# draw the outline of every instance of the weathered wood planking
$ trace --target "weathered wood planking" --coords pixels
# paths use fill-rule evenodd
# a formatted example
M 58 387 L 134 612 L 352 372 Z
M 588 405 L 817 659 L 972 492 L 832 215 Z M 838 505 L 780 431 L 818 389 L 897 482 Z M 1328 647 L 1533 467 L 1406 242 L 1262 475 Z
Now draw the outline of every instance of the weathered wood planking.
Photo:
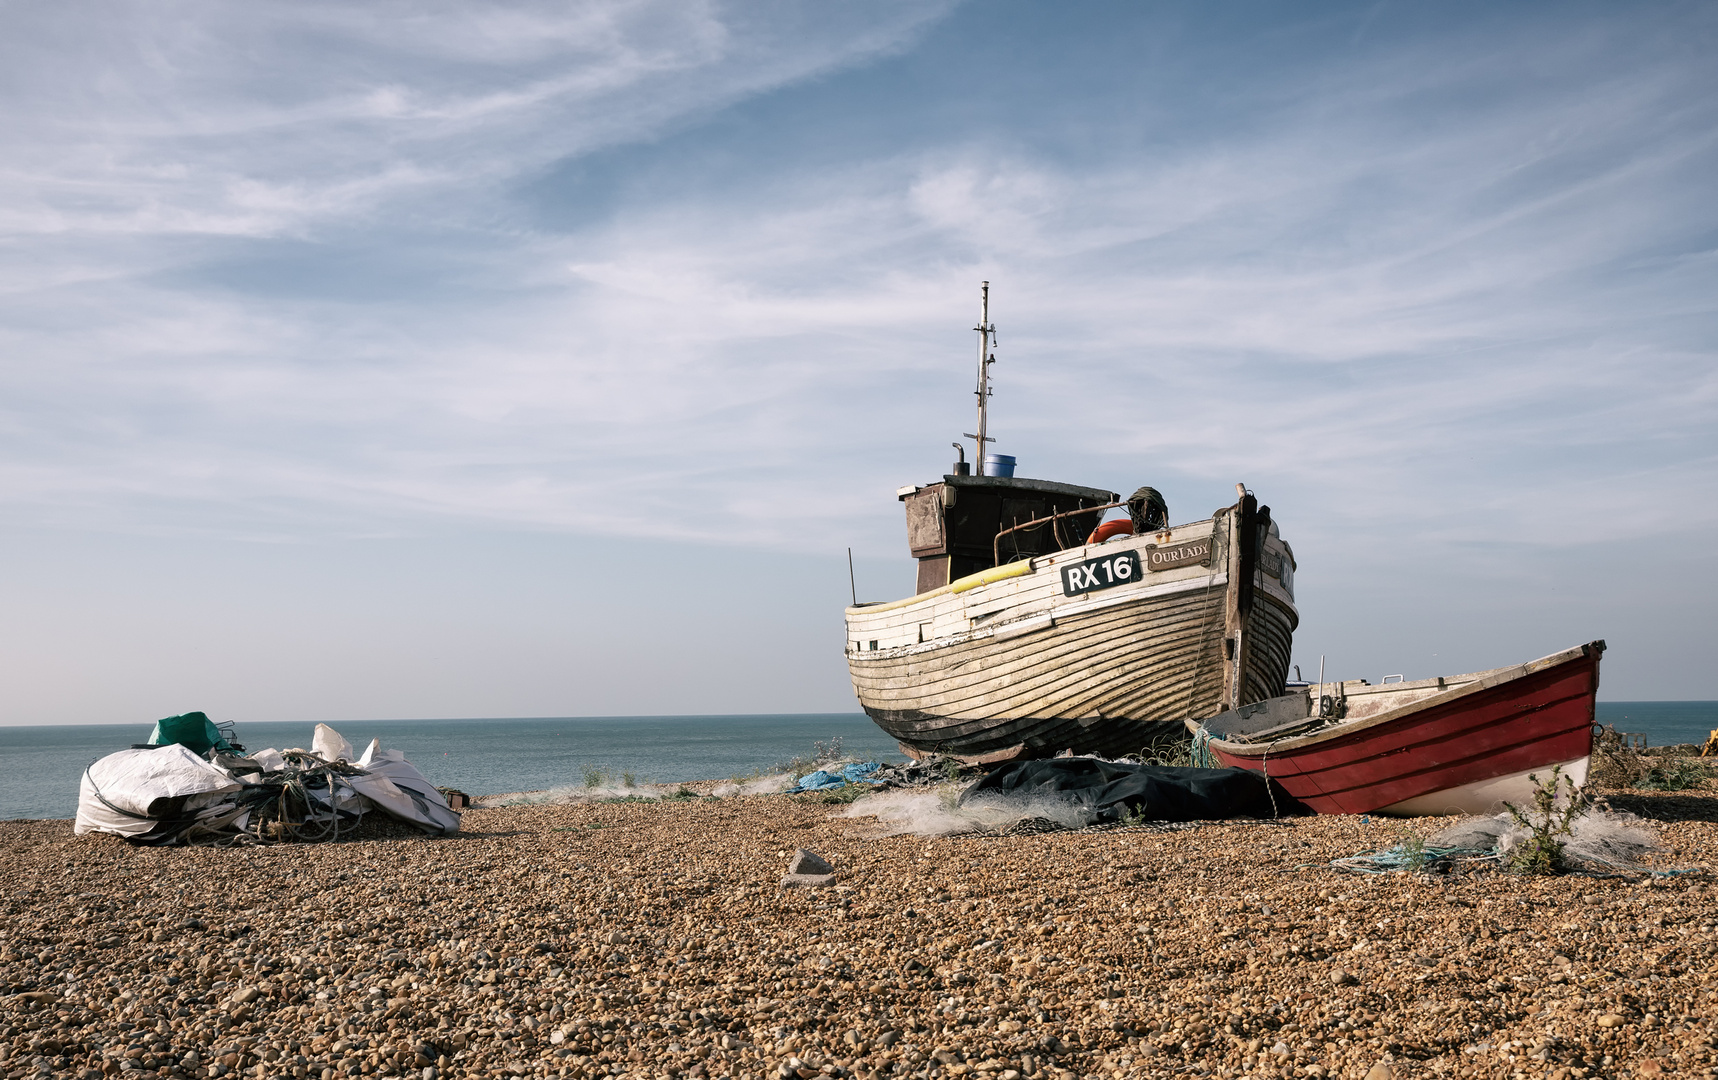
M 1280 693 L 1288 670 L 1292 634 L 1298 619 L 1292 593 L 1292 555 L 1266 518 L 1259 521 L 1264 547 L 1255 557 L 1250 611 L 1241 616 L 1233 585 L 1240 514 L 1225 510 L 1207 521 L 1034 558 L 1023 575 L 969 588 L 958 582 L 909 601 L 848 608 L 848 661 L 856 693 L 868 714 L 906 747 L 977 757 L 1011 750 L 1035 757 L 1065 749 L 1110 754 L 1131 753 L 1191 716 L 1208 715 L 1236 696 L 1243 703 Z M 1151 551 L 1210 552 L 1209 559 L 1157 559 L 1166 569 L 1144 573 L 1141 580 L 1075 596 L 1063 596 L 1063 566 L 1132 548 L 1149 562 Z

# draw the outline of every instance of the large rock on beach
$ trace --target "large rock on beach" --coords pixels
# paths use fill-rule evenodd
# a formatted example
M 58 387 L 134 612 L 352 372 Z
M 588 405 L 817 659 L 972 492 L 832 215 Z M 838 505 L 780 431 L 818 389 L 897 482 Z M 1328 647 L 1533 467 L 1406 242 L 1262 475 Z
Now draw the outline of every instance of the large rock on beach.
M 820 856 L 802 847 L 797 849 L 787 868 L 787 873 L 791 875 L 828 875 L 834 873 L 835 867 Z

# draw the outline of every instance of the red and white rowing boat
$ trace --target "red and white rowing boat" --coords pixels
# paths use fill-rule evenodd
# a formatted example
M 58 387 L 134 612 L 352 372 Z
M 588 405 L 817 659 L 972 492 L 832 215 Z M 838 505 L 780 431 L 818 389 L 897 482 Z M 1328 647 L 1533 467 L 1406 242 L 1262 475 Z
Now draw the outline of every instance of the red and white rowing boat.
M 1599 640 L 1518 666 L 1455 676 L 1374 686 L 1362 680 L 1320 685 L 1315 690 L 1262 701 L 1187 725 L 1194 732 L 1196 755 L 1203 749 L 1220 764 L 1263 772 L 1316 812 L 1331 814 L 1383 813 L 1404 816 L 1495 813 L 1505 801 L 1521 805 L 1531 797 L 1535 772 L 1543 782 L 1556 765 L 1578 785 L 1585 783 L 1591 753 L 1599 661 L 1606 644 Z

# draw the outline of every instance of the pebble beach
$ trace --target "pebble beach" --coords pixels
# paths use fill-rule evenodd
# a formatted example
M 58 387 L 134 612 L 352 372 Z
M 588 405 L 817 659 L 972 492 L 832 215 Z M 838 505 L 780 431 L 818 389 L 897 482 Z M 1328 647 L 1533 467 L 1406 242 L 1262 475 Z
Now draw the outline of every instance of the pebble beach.
M 988 836 L 889 835 L 863 808 L 779 795 L 470 809 L 459 836 L 430 839 L 402 833 L 316 846 L 138 849 L 110 837 L 73 837 L 70 821 L 0 822 L 6 919 L 0 951 L 0 1067 L 8 1077 L 699 1077 L 1355 1077 L 1687 1077 L 1713 1074 L 1718 898 L 1706 872 L 1660 877 L 1522 876 L 1499 872 L 1345 874 L 1328 860 L 1395 844 L 1416 822 L 1321 817 Z M 1614 796 L 1659 833 L 1661 867 L 1703 868 L 1718 836 L 1718 800 L 1705 793 Z M 832 888 L 782 888 L 782 874 L 797 848 L 818 852 L 838 870 Z

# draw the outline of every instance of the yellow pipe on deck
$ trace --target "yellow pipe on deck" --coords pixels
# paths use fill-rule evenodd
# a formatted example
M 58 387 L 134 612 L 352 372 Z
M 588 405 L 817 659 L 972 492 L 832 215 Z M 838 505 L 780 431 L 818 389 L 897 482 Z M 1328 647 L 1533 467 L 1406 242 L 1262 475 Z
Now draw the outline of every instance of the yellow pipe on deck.
M 962 593 L 984 585 L 1025 575 L 1033 572 L 1032 561 L 1023 560 L 965 576 L 949 584 L 930 591 L 890 602 L 863 605 L 846 609 L 850 613 L 874 613 L 897 609 L 923 602 L 942 595 Z
M 1026 575 L 1032 572 L 1032 564 L 1029 559 L 991 568 L 959 579 L 948 586 L 950 592 L 958 594 L 976 588 L 999 581 Z

